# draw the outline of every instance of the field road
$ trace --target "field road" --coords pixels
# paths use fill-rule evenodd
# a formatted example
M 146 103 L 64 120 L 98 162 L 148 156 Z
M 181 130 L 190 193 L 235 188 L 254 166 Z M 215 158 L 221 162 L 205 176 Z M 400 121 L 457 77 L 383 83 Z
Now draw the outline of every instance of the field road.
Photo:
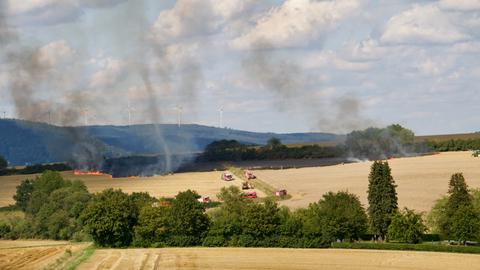
M 259 269 L 263 270 L 272 269 L 287 269 L 298 270 L 302 269 L 343 270 L 407 269 L 437 269 L 453 269 L 457 270 L 468 269 L 480 265 L 480 255 L 442 253 L 394 251 L 355 250 L 317 249 L 276 249 L 254 248 L 165 248 L 163 249 L 99 249 L 84 263 L 77 269 L 82 270 L 131 269 L 173 269 L 192 270 L 200 269 L 210 270 Z
M 393 176 L 396 183 L 400 207 L 406 207 L 420 211 L 429 211 L 437 199 L 446 194 L 451 175 L 462 171 L 470 188 L 480 188 L 480 158 L 473 158 L 470 152 L 448 152 L 435 155 L 418 157 L 393 159 L 389 161 Z M 275 170 L 260 170 L 253 172 L 263 181 L 277 188 L 285 188 L 292 195 L 292 199 L 280 203 L 292 208 L 307 207 L 310 203 L 315 202 L 322 198 L 322 195 L 330 191 L 348 191 L 358 195 L 363 205 L 367 206 L 368 177 L 370 170 L 371 162 L 361 162 L 341 165 L 295 169 Z

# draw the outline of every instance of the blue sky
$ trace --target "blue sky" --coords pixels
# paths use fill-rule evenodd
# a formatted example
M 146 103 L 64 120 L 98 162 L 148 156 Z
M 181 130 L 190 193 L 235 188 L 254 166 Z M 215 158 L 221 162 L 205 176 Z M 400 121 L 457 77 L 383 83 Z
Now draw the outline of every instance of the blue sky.
M 435 134 L 479 131 L 480 119 L 477 115 L 480 102 L 480 0 L 390 0 L 386 1 L 348 0 L 290 0 L 282 1 L 226 0 L 142 0 L 33 0 L 29 1 L 1 0 L 0 41 L 7 40 L 0 45 L 0 109 L 10 116 L 65 125 L 98 124 L 124 124 L 131 123 L 176 122 L 181 108 L 182 122 L 220 126 L 220 108 L 223 112 L 223 125 L 233 128 L 257 131 L 292 132 L 308 131 L 345 132 L 366 127 L 399 123 L 412 129 L 418 134 Z M 24 55 L 33 55 L 39 71 L 32 71 L 31 58 Z

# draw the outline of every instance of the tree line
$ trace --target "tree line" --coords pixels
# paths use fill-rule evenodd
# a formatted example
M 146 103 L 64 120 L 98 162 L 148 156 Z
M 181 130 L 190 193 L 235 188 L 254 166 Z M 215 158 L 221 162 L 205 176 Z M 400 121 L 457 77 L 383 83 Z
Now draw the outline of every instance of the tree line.
M 213 142 L 206 147 L 202 155 L 199 156 L 198 160 L 203 161 L 230 161 L 253 160 L 292 159 L 317 158 L 343 158 L 354 157 L 360 159 L 368 159 L 372 160 L 385 159 L 392 157 L 399 157 L 427 152 L 431 149 L 424 143 L 416 143 L 414 132 L 399 125 L 391 125 L 385 128 L 370 128 L 360 131 L 353 131 L 347 135 L 344 143 L 334 146 L 307 145 L 296 147 L 288 147 L 282 144 L 280 140 L 276 138 L 272 138 L 263 146 L 255 146 L 243 144 L 234 140 L 222 140 Z
M 0 155 L 0 176 L 9 175 L 20 175 L 35 174 L 42 173 L 48 171 L 67 171 L 73 169 L 69 165 L 62 163 L 44 164 L 40 164 L 28 165 L 22 168 L 8 168 L 8 161 L 4 157 Z
M 435 151 L 442 152 L 457 151 L 461 151 L 480 150 L 480 138 L 476 139 L 454 139 L 443 141 L 437 141 L 429 140 L 424 143 L 430 148 Z
M 255 200 L 245 198 L 241 190 L 233 186 L 223 188 L 218 195 L 221 205 L 206 212 L 206 205 L 198 201 L 199 194 L 190 190 L 178 193 L 173 199 L 155 198 L 146 193 L 125 193 L 120 190 L 109 189 L 92 195 L 81 181 L 64 180 L 58 172 L 47 172 L 31 180 L 25 180 L 18 186 L 15 196 L 16 207 L 24 212 L 25 217 L 0 222 L 0 238 L 14 239 L 19 238 L 42 238 L 86 241 L 91 239 L 100 247 L 121 247 L 212 246 L 326 248 L 335 241 L 350 242 L 360 240 L 390 241 L 408 243 L 420 243 L 428 230 L 422 214 L 409 209 L 399 209 L 395 183 L 388 162 L 373 162 L 368 179 L 368 208 L 364 208 L 356 195 L 343 191 L 326 193 L 318 202 L 312 203 L 307 207 L 294 210 L 284 207 L 279 207 L 273 199 Z M 433 232 L 438 232 L 446 239 L 450 239 L 462 244 L 480 239 L 480 192 L 470 192 L 462 174 L 454 174 L 449 183 L 448 195 L 438 201 L 428 216 L 427 223 Z

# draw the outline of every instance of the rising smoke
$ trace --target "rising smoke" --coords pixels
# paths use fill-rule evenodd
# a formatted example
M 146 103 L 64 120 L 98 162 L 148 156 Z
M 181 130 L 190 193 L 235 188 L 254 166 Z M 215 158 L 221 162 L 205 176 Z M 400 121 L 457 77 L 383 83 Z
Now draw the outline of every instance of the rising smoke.
M 47 122 L 51 120 L 50 115 L 56 115 L 56 120 L 60 125 L 65 126 L 65 134 L 71 143 L 71 155 L 65 158 L 69 160 L 75 167 L 86 169 L 93 167 L 98 167 L 102 159 L 102 155 L 98 151 L 100 143 L 89 138 L 86 130 L 82 128 L 71 127 L 78 123 L 79 119 L 86 104 L 85 96 L 78 91 L 75 91 L 69 94 L 65 94 L 65 102 L 57 102 L 39 98 L 37 94 L 42 88 L 55 91 L 56 82 L 52 82 L 52 78 L 49 71 L 52 67 L 46 62 L 41 60 L 41 52 L 40 48 L 26 46 L 21 43 L 15 28 L 8 24 L 8 15 L 9 7 L 7 1 L 0 1 L 0 49 L 4 62 L 7 67 L 8 77 L 8 89 L 14 105 L 17 116 L 22 119 L 33 121 L 42 121 Z M 45 144 L 49 147 L 50 152 L 58 151 L 56 143 L 52 141 Z M 28 121 L 21 124 L 29 125 Z
M 247 76 L 259 84 L 260 88 L 273 94 L 275 99 L 275 104 L 280 111 L 288 111 L 296 108 L 300 108 L 314 119 L 314 129 L 318 130 L 336 132 L 344 132 L 367 127 L 374 122 L 361 116 L 362 106 L 361 102 L 353 95 L 346 95 L 339 98 L 329 99 L 329 104 L 324 100 L 320 100 L 309 92 L 307 84 L 309 80 L 307 73 L 297 64 L 289 58 L 282 57 L 278 52 L 278 48 L 273 44 L 264 40 L 252 41 L 250 52 L 244 60 L 242 66 Z M 320 89 L 321 85 L 316 84 L 315 87 Z

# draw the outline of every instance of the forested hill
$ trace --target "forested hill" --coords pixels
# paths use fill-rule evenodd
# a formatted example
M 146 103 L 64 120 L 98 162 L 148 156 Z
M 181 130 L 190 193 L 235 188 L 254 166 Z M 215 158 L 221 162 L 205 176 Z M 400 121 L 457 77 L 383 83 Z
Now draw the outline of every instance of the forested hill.
M 100 151 L 107 156 L 120 156 L 134 154 L 157 154 L 162 152 L 163 147 L 161 137 L 165 138 L 165 142 L 173 153 L 189 153 L 202 151 L 206 145 L 213 141 L 223 139 L 236 140 L 242 143 L 260 145 L 264 144 L 272 137 L 279 138 L 284 144 L 290 144 L 329 141 L 335 140 L 338 135 L 323 133 L 295 133 L 289 134 L 261 133 L 196 125 L 183 125 L 179 127 L 175 125 L 163 124 L 157 128 L 153 125 L 111 126 L 61 127 L 40 123 L 18 120 L 0 120 L 0 155 L 4 156 L 12 165 L 17 165 L 63 161 L 68 159 L 79 143 L 91 145 L 95 150 Z

